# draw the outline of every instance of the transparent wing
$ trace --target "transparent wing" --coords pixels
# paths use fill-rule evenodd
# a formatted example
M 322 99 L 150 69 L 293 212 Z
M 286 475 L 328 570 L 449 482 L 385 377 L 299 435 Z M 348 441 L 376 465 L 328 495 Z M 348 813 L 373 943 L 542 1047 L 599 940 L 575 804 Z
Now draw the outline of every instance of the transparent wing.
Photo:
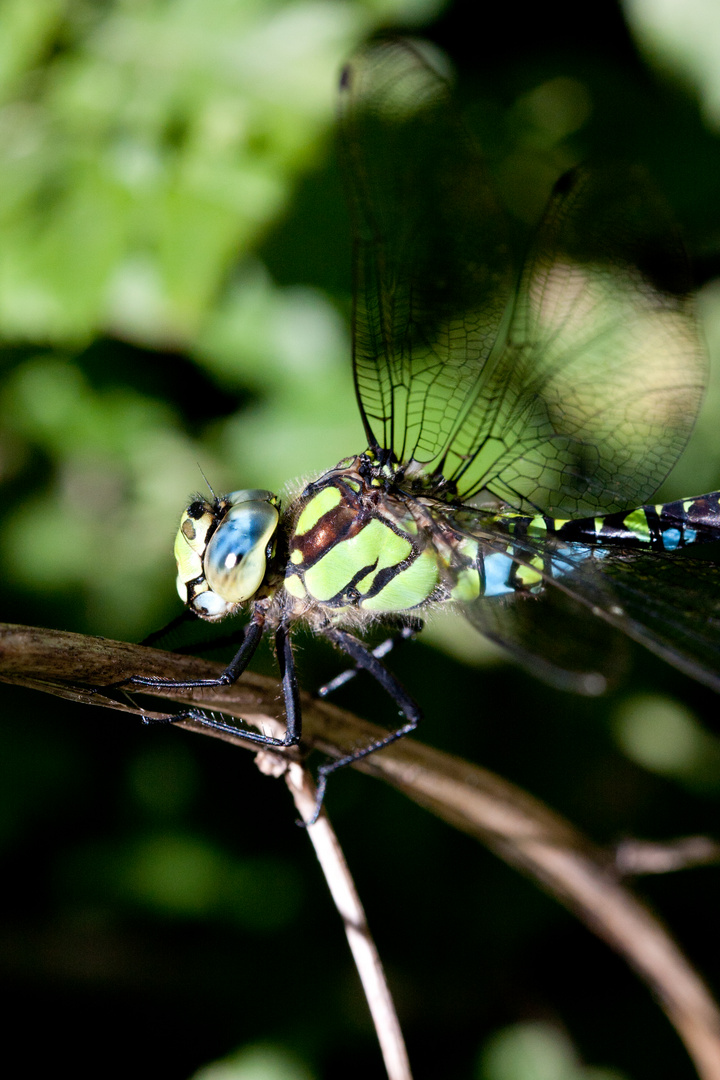
M 354 366 L 357 394 L 370 445 L 389 449 L 431 483 L 442 474 L 465 500 L 486 489 L 514 507 L 566 514 L 605 512 L 643 502 L 658 486 L 681 452 L 695 419 L 705 380 L 705 361 L 688 292 L 688 273 L 682 245 L 661 200 L 640 169 L 576 170 L 559 182 L 515 288 L 511 285 L 504 225 L 473 144 L 453 114 L 447 85 L 412 46 L 386 41 L 363 50 L 347 67 L 342 79 L 339 131 L 354 228 Z
M 508 651 L 517 663 L 545 682 L 560 689 L 586 695 L 602 694 L 622 680 L 627 671 L 628 659 L 627 637 L 618 629 L 590 613 L 585 605 L 564 591 L 549 585 L 540 596 L 516 595 L 512 597 L 489 599 L 463 607 L 463 614 L 475 629 Z
M 622 612 L 615 623 L 633 638 L 688 674 L 720 691 L 720 565 L 713 559 L 690 558 L 685 552 L 674 555 L 660 553 L 634 552 L 632 559 L 610 559 L 603 569 L 603 576 L 610 585 Z M 581 582 L 577 594 L 582 595 L 583 586 Z
M 464 530 L 481 538 L 487 551 L 506 551 L 510 544 L 516 558 L 535 569 L 542 565 L 543 587 L 539 594 L 508 593 L 505 597 L 483 597 L 462 607 L 463 615 L 482 633 L 509 649 L 519 661 L 546 680 L 566 688 L 591 694 L 603 689 L 602 681 L 615 681 L 624 661 L 616 631 L 621 631 L 698 680 L 720 691 L 720 566 L 715 543 L 689 556 L 688 550 L 670 553 L 633 548 L 590 548 L 550 538 L 544 541 L 490 534 L 478 517 L 476 530 L 469 526 L 468 509 L 459 512 Z
M 698 411 L 706 379 L 706 362 L 689 293 L 689 273 L 683 247 L 661 199 L 641 169 L 606 168 L 595 172 L 580 168 L 567 175 L 557 186 L 522 273 L 508 336 L 492 365 L 486 364 L 479 381 L 478 393 L 448 451 L 445 473 L 466 497 L 484 487 L 513 505 L 537 506 L 571 515 L 610 511 L 645 501 L 657 488 L 683 450 Z
M 441 457 L 477 384 L 478 374 L 494 344 L 511 292 L 510 266 L 503 223 L 475 149 L 450 108 L 448 85 L 409 42 L 389 41 L 367 47 L 348 64 L 340 81 L 339 150 L 347 185 L 353 228 L 354 308 L 353 317 L 353 362 L 357 395 L 370 446 L 392 449 L 400 461 L 416 460 L 430 465 Z

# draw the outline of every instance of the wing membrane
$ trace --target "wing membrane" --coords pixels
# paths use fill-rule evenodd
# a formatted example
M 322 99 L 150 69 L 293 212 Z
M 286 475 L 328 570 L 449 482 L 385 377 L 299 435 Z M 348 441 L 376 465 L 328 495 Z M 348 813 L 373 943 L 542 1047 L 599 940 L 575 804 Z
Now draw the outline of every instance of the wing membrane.
M 688 557 L 685 552 L 675 556 L 661 553 L 635 553 L 634 558 L 611 560 L 603 571 L 611 586 L 623 613 L 618 623 L 624 631 L 672 664 L 716 690 L 720 690 L 720 575 L 716 561 Z
M 687 549 L 673 553 L 626 547 L 594 548 L 550 538 L 538 540 L 501 533 L 494 540 L 480 516 L 473 528 L 467 507 L 458 512 L 464 532 L 477 535 L 488 550 L 507 551 L 510 546 L 517 560 L 536 569 L 542 564 L 543 588 L 539 596 L 513 592 L 504 597 L 483 597 L 462 607 L 464 616 L 482 633 L 508 648 L 520 662 L 551 683 L 588 694 L 603 689 L 598 679 L 614 681 L 623 658 L 615 631 L 621 631 L 699 681 L 720 691 L 720 568 L 711 549 L 704 549 L 708 559 L 689 554 Z
M 547 683 L 560 689 L 586 695 L 600 694 L 617 684 L 626 672 L 629 652 L 626 635 L 600 618 L 593 616 L 581 602 L 566 592 L 548 585 L 541 596 L 516 596 L 505 598 L 487 599 L 464 608 L 463 613 L 472 626 L 488 638 L 508 650 L 516 662 Z
M 638 169 L 575 170 L 558 185 L 514 289 L 503 222 L 473 143 L 452 112 L 447 84 L 408 43 L 386 42 L 367 47 L 347 66 L 341 86 L 340 149 L 347 178 L 354 229 L 354 369 L 357 394 L 370 445 L 393 450 L 399 460 L 433 480 L 442 473 L 466 500 L 486 489 L 514 507 L 566 514 L 603 513 L 645 501 L 661 482 L 684 447 L 699 406 L 707 370 L 688 293 L 689 277 L 681 242 L 651 184 Z
M 477 397 L 449 451 L 448 462 L 458 460 L 458 467 L 445 469 L 466 495 L 484 486 L 513 505 L 526 504 L 571 514 L 603 513 L 645 501 L 655 491 L 684 448 L 700 404 L 706 376 L 706 357 L 699 339 L 689 288 L 688 266 L 679 236 L 654 188 L 640 169 L 605 168 L 594 172 L 580 168 L 562 179 L 552 198 L 522 274 L 508 338 L 491 373 L 486 366 Z
M 358 398 L 370 445 L 394 450 L 400 461 L 416 460 L 431 465 L 439 460 L 476 385 L 478 375 L 496 339 L 510 293 L 510 270 L 502 223 L 479 157 L 450 107 L 448 85 L 407 42 L 384 42 L 365 49 L 346 67 L 341 83 L 339 147 L 347 183 L 353 224 L 354 270 L 353 364 Z

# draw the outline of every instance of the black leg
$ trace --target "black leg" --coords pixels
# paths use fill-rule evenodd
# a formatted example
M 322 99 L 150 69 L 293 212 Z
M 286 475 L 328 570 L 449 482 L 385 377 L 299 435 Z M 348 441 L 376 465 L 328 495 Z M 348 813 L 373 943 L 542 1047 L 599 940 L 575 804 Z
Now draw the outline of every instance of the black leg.
M 146 719 L 147 724 L 172 723 L 188 719 L 193 719 L 214 730 L 237 734 L 260 745 L 283 747 L 297 744 L 300 738 L 301 724 L 298 687 L 295 678 L 288 629 L 282 626 L 277 633 L 279 659 L 282 670 L 287 712 L 287 724 L 285 737 L 280 738 L 258 733 L 220 719 L 197 708 L 191 708 L 160 718 Z M 187 689 L 221 687 L 234 684 L 245 670 L 253 656 L 262 637 L 265 626 L 265 607 L 256 606 L 246 627 L 241 644 L 234 658 L 216 679 L 176 680 L 141 675 L 133 676 L 105 689 L 140 690 L 144 687 L 156 689 Z
M 199 655 L 233 646 L 237 651 L 242 643 L 246 629 L 242 627 L 230 633 L 203 641 L 191 641 L 185 644 L 174 647 L 168 650 L 178 654 L 193 655 Z
M 197 625 L 202 621 L 187 608 L 159 630 L 154 630 L 140 641 L 139 645 L 157 646 L 170 652 L 184 653 L 194 657 L 199 656 L 203 652 L 208 652 L 218 649 L 224 649 L 228 646 L 234 645 L 235 649 L 239 648 L 245 634 L 244 627 L 227 634 L 202 641 L 191 642 L 184 645 L 173 645 L 172 638 L 167 642 L 168 638 L 188 622 Z
M 337 770 L 360 760 L 380 750 L 410 733 L 417 727 L 422 715 L 418 706 L 405 690 L 395 676 L 391 674 L 369 648 L 351 634 L 337 629 L 324 630 L 325 635 L 339 648 L 348 654 L 355 663 L 355 668 L 368 671 L 391 697 L 405 717 L 407 722 L 399 728 L 366 746 L 355 750 L 346 756 L 319 766 L 317 781 L 317 795 L 315 811 L 311 824 L 316 820 L 321 808 L 329 775 Z
M 233 684 L 245 670 L 256 650 L 264 631 L 265 617 L 264 611 L 254 611 L 244 633 L 242 643 L 232 660 L 221 674 L 215 679 L 179 680 L 164 679 L 154 676 L 135 675 L 112 686 L 112 688 L 131 689 L 144 686 L 156 688 L 191 688 L 214 687 Z
M 329 775 L 382 749 L 413 731 L 421 720 L 421 711 L 396 678 L 382 663 L 380 658 L 390 652 L 397 638 L 409 638 L 423 624 L 413 623 L 402 627 L 399 633 L 372 650 L 351 634 L 335 628 L 324 630 L 325 635 L 352 660 L 354 667 L 323 688 L 326 694 L 353 677 L 360 670 L 366 670 L 390 696 L 406 719 L 406 723 L 366 746 L 357 749 L 337 760 L 328 762 L 318 768 L 316 808 L 312 821 L 316 820 L 322 805 Z M 302 722 L 299 692 L 295 670 L 289 628 L 281 623 L 276 632 L 276 648 L 281 674 L 286 713 L 286 732 L 283 739 L 248 730 L 217 718 L 197 708 L 191 708 L 158 720 L 145 721 L 149 723 L 171 723 L 186 719 L 193 719 L 215 730 L 236 734 L 260 745 L 274 747 L 286 747 L 299 744 L 301 738 Z M 242 643 L 232 661 L 216 679 L 168 680 L 151 676 L 134 676 L 117 684 L 115 688 L 131 690 L 148 686 L 157 689 L 220 687 L 233 684 L 243 673 L 257 648 L 265 628 L 265 609 L 256 606 L 246 627 Z
M 265 746 L 282 747 L 297 745 L 300 741 L 302 724 L 298 685 L 296 680 L 289 628 L 282 623 L 276 632 L 276 641 L 278 660 L 281 672 L 286 711 L 286 732 L 282 739 L 252 731 L 220 719 L 200 709 L 192 708 L 161 718 L 146 720 L 148 724 L 165 723 L 176 723 L 181 720 L 193 719 L 214 730 L 241 735 L 248 740 Z M 242 644 L 236 655 L 226 669 L 217 679 L 188 682 L 164 680 L 141 676 L 126 681 L 137 685 L 167 688 L 179 688 L 212 687 L 232 684 L 243 674 L 263 634 L 265 618 L 264 613 L 254 613 L 246 628 Z
M 399 640 L 406 640 L 414 636 L 421 630 L 423 625 L 422 621 L 416 619 L 411 623 L 401 626 L 397 632 L 373 649 L 371 654 L 377 659 L 381 659 L 390 653 Z M 318 689 L 317 695 L 323 698 L 328 696 L 354 678 L 362 669 L 359 664 L 351 668 L 347 669 Z
M 162 628 L 147 635 L 139 644 L 146 646 L 158 645 L 178 654 L 198 655 L 202 653 L 232 645 L 238 648 L 244 637 L 244 627 L 228 634 L 203 641 L 190 642 L 179 646 L 165 645 L 164 641 L 168 636 L 188 622 L 192 622 L 196 626 L 201 622 L 195 614 L 187 608 Z
M 147 635 L 140 643 L 142 646 L 151 646 L 161 640 L 188 621 L 193 617 L 188 609 L 184 609 L 179 615 L 174 618 L 162 628 Z

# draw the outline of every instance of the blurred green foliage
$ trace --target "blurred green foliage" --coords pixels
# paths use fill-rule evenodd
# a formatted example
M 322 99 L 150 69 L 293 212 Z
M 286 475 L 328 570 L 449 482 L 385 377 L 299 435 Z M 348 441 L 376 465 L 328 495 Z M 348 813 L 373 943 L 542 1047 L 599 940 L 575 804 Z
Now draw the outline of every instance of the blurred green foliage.
M 4 0 L 0 4 L 0 411 L 2 619 L 137 639 L 177 613 L 171 546 L 180 512 L 204 473 L 216 489 L 260 486 L 280 490 L 364 447 L 349 368 L 349 237 L 331 141 L 335 83 L 342 60 L 365 35 L 382 26 L 422 33 L 448 50 L 458 69 L 458 92 L 494 173 L 520 246 L 557 175 L 581 157 L 636 157 L 655 172 L 676 209 L 698 267 L 701 311 L 711 352 L 720 358 L 720 147 L 710 106 L 714 65 L 695 64 L 691 91 L 647 5 L 624 4 L 645 50 L 641 60 L 615 4 L 589 5 L 594 33 L 583 33 L 572 4 L 494 11 L 497 29 L 477 34 L 474 6 L 419 0 Z M 226 746 L 6 689 L 0 733 L 0 835 L 5 871 L 0 938 L 0 979 L 12 1008 L 5 1054 L 28 1065 L 28 1027 L 45 1034 L 30 1045 L 37 1072 L 71 1061 L 76 1076 L 147 1074 L 265 1080 L 379 1074 L 378 1054 L 342 934 L 286 794 Z M 417 1076 L 529 1080 L 611 1076 L 681 1080 L 694 1074 L 664 1019 L 632 974 L 555 904 L 476 846 L 364 777 L 345 774 L 334 782 L 328 804 L 362 891 L 396 995 Z M 391 663 L 427 713 L 421 738 L 504 772 L 578 822 L 601 843 L 625 834 L 661 838 L 713 830 L 718 804 L 717 698 L 650 657 L 634 653 L 629 679 L 607 700 L 582 700 L 547 689 L 506 665 L 462 624 L 437 621 L 420 642 L 400 648 Z M 708 868 L 642 885 L 717 990 L 717 874 Z M 693 441 L 662 497 L 694 494 L 720 486 L 720 363 Z M 301 634 L 299 660 L 302 684 L 311 690 L 338 669 L 330 651 Z M 368 717 L 392 723 L 392 708 L 360 680 L 343 700 Z M 716 19 L 707 18 L 683 53 L 720 56 Z M 269 648 L 257 664 L 273 670 Z
M 499 1032 L 488 1042 L 481 1055 L 478 1080 L 624 1080 L 623 1075 L 614 1070 L 583 1065 L 578 1060 L 572 1044 L 562 1033 L 548 1023 L 535 1022 L 514 1025 Z

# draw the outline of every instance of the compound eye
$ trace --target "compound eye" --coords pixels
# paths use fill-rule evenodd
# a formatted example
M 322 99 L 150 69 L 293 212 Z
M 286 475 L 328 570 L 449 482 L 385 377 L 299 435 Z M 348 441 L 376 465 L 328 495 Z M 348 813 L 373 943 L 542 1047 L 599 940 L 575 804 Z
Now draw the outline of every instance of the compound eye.
M 204 558 L 205 577 L 211 590 L 229 605 L 242 603 L 254 595 L 261 585 L 266 573 L 266 549 L 278 526 L 279 516 L 277 508 L 268 501 L 247 498 L 248 494 L 266 494 L 262 492 L 240 492 L 229 497 L 233 503 L 207 545 Z

